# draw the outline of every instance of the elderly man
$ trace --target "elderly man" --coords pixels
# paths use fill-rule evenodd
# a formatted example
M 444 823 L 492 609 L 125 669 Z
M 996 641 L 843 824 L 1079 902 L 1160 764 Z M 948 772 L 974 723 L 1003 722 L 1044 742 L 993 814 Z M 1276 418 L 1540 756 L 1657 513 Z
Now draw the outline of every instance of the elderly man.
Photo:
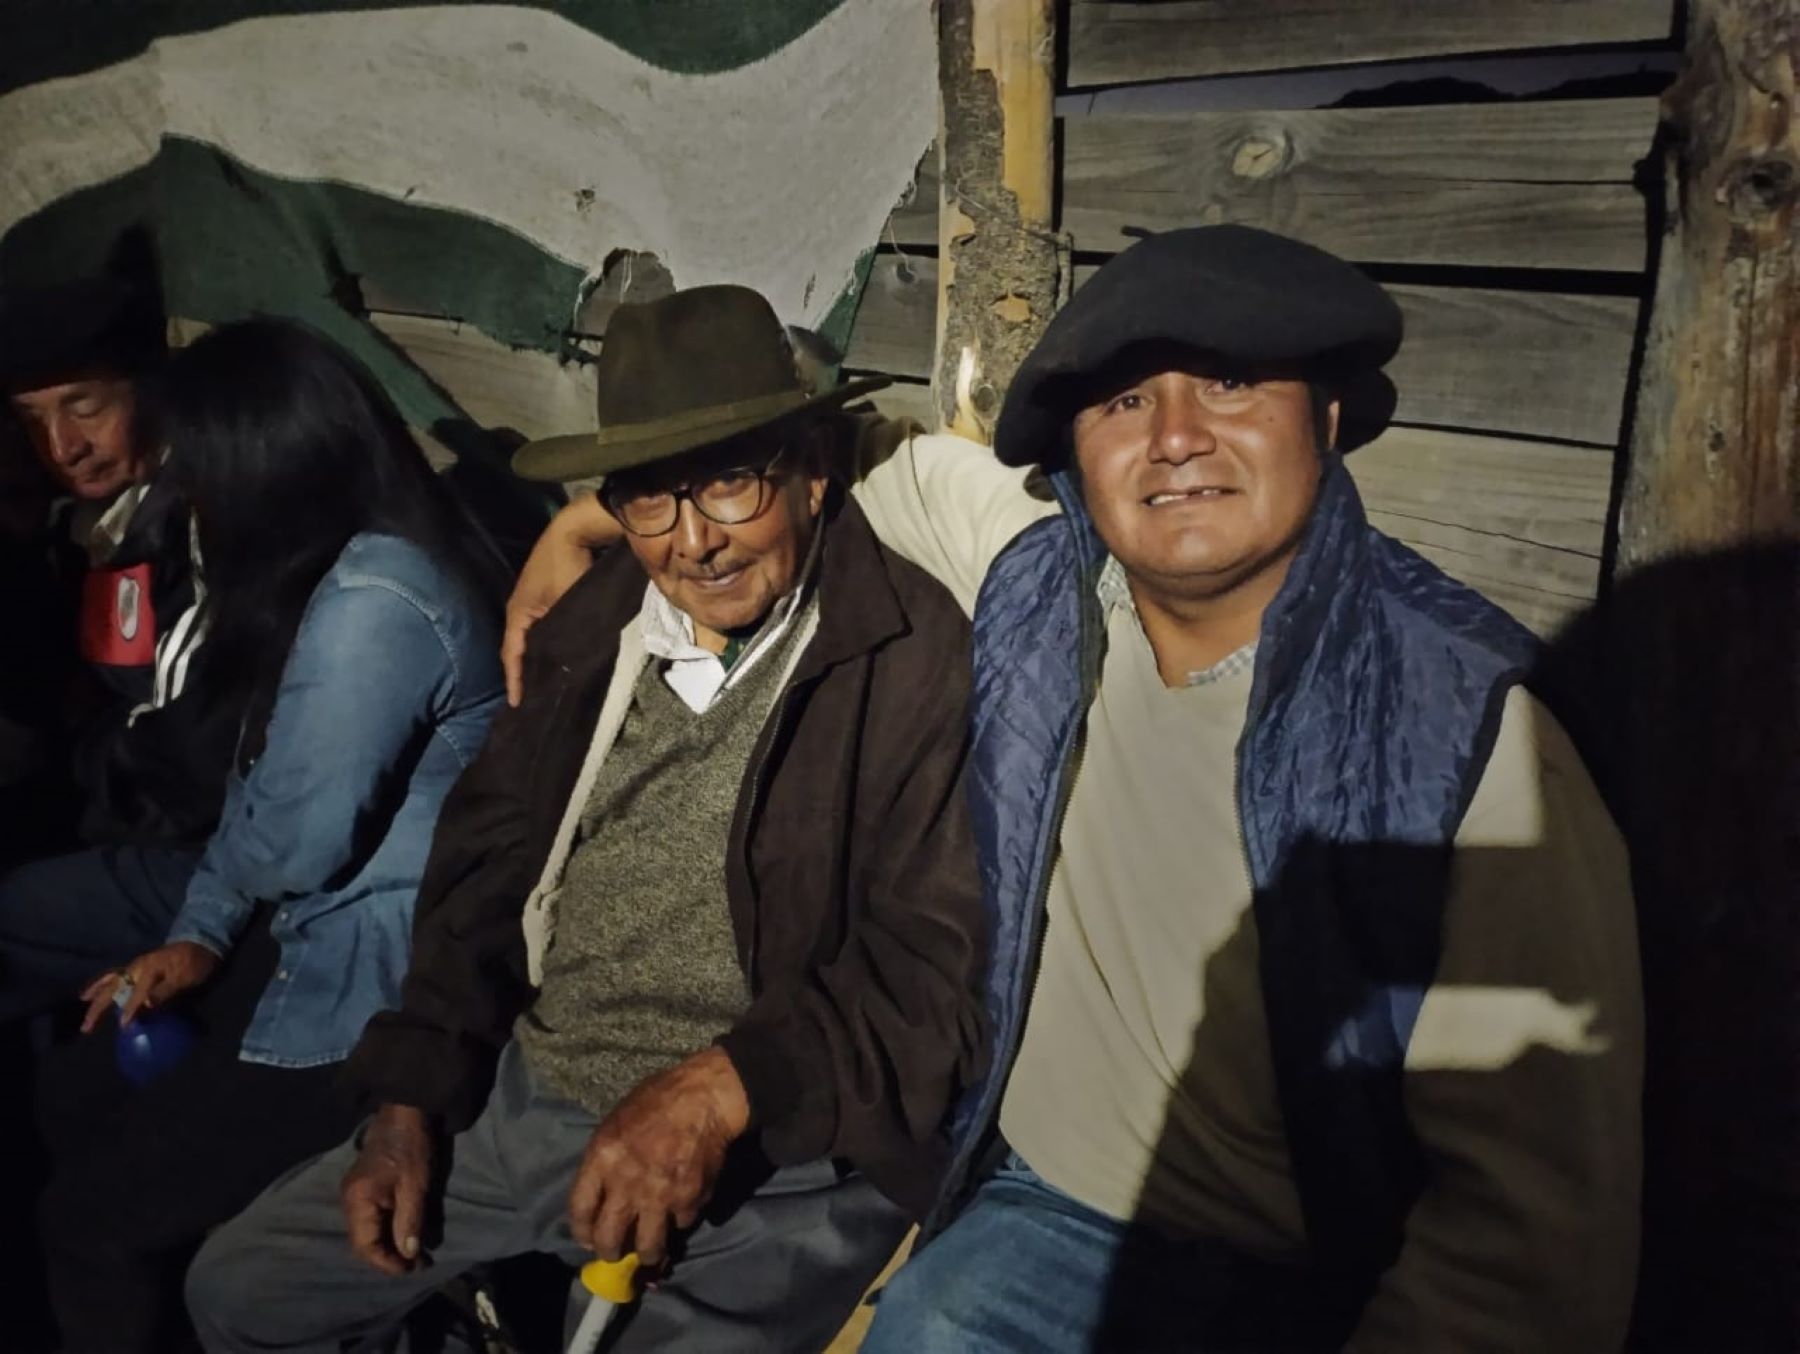
M 555 480 L 607 474 L 602 500 L 627 539 L 539 623 L 519 706 L 506 712 L 444 809 L 417 909 L 413 964 L 400 1009 L 371 1021 L 350 1070 L 381 1108 L 358 1139 L 303 1169 L 214 1236 L 189 1274 L 189 1308 L 209 1349 L 323 1349 L 387 1327 L 447 1278 L 477 1262 L 540 1249 L 574 1260 L 632 1251 L 667 1274 L 642 1300 L 616 1349 L 809 1349 L 829 1340 L 931 1195 L 946 1159 L 941 1123 L 953 1096 L 985 1067 L 979 890 L 964 800 L 968 625 L 943 588 L 877 545 L 860 512 L 831 485 L 819 417 L 871 382 L 819 397 L 804 389 L 786 334 L 763 299 L 741 287 L 702 287 L 614 313 L 597 369 L 600 431 L 523 448 L 520 472 Z
M 1521 683 L 1534 659 L 1531 639 L 1495 608 L 1368 524 L 1341 454 L 1379 431 L 1393 394 L 1378 374 L 1401 340 L 1400 312 L 1380 288 L 1331 255 L 1261 231 L 1223 225 L 1156 236 L 1112 260 L 1054 320 L 1007 393 L 992 457 L 951 438 L 914 438 L 869 472 L 857 493 L 883 538 L 948 583 L 975 613 L 972 798 L 995 934 L 988 1008 L 996 1025 L 995 1070 L 955 1115 L 956 1160 L 922 1248 L 886 1291 L 866 1348 L 883 1354 L 1110 1349 L 1605 1350 L 1622 1344 L 1636 1263 L 1642 1025 L 1633 916 L 1622 844 L 1567 737 Z M 593 529 L 591 509 L 574 509 L 545 551 L 564 555 Z M 1056 503 L 1035 502 L 1023 484 L 1035 466 Z
M 186 509 L 154 475 L 156 442 L 149 392 L 165 354 L 161 311 L 144 293 L 112 279 L 94 278 L 50 286 L 0 289 L 0 388 L 6 410 L 60 495 L 41 537 L 13 554 L 21 568 L 33 558 L 50 566 L 33 570 L 40 622 L 50 633 L 13 636 L 23 656 L 57 651 L 65 634 L 77 647 L 87 681 L 62 681 L 28 718 L 40 735 L 67 727 L 79 791 L 79 836 L 91 849 L 25 864 L 0 882 L 0 1019 L 28 1014 L 73 993 L 103 969 L 161 942 L 221 808 L 236 725 L 236 709 L 189 688 L 201 636 Z M 11 865 L 69 846 L 66 824 L 0 857 Z M 16 771 L 55 779 L 55 768 L 40 763 Z

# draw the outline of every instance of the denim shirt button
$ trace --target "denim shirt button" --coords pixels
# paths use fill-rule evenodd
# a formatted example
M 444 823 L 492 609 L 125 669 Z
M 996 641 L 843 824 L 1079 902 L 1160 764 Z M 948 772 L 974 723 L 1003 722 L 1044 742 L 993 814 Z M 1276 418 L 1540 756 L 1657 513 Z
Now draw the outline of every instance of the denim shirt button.
M 279 980 L 286 981 L 290 976 L 287 970 L 284 969 L 279 971 L 276 976 Z

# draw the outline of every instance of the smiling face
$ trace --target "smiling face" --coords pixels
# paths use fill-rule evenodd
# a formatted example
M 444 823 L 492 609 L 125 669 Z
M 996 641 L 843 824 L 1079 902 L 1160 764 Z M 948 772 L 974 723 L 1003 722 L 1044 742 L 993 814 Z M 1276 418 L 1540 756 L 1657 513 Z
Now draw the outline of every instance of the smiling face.
M 649 493 L 686 489 L 696 493 L 705 484 L 739 469 L 757 470 L 781 456 L 767 478 L 760 511 L 747 520 L 726 525 L 702 515 L 689 495 L 678 498 L 674 528 L 657 535 L 626 535 L 627 543 L 661 593 L 695 622 L 699 643 L 722 649 L 725 635 L 756 626 L 797 583 L 824 500 L 828 480 L 806 468 L 818 464 L 810 434 L 796 436 L 787 448 L 767 438 L 739 439 L 630 474 L 625 486 L 632 492 Z
M 1090 389 L 1095 398 L 1078 412 L 1073 423 L 1074 450 L 1085 498 L 1100 536 L 1135 584 L 1174 607 L 1210 601 L 1254 586 L 1272 599 L 1296 551 L 1315 500 L 1321 471 L 1320 448 L 1335 436 L 1337 404 L 1326 405 L 1323 428 L 1316 428 L 1310 390 L 1302 379 L 1239 371 L 1191 354 L 1164 353 Z
M 136 436 L 134 384 L 127 378 L 97 374 L 64 383 L 14 392 L 9 400 L 37 457 L 62 488 L 80 499 L 105 501 L 140 478 L 145 460 Z

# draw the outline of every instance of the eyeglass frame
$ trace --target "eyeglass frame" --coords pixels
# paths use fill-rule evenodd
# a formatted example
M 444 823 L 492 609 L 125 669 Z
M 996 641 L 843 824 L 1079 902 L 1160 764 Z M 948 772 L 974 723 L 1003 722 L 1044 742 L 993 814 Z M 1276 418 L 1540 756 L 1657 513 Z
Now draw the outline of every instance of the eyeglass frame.
M 628 534 L 647 539 L 669 534 L 679 525 L 681 505 L 684 500 L 692 504 L 703 518 L 718 525 L 727 526 L 743 525 L 760 517 L 773 501 L 771 477 L 790 448 L 783 444 L 760 470 L 744 465 L 731 466 L 707 476 L 697 486 L 702 489 L 708 484 L 737 474 L 754 474 L 758 485 L 757 504 L 748 515 L 727 520 L 716 517 L 704 507 L 696 495 L 696 484 L 692 482 L 666 491 L 672 499 L 672 513 L 668 526 L 655 531 L 639 531 L 626 522 L 624 512 L 613 502 L 607 485 L 603 484 L 597 495 L 602 505 Z

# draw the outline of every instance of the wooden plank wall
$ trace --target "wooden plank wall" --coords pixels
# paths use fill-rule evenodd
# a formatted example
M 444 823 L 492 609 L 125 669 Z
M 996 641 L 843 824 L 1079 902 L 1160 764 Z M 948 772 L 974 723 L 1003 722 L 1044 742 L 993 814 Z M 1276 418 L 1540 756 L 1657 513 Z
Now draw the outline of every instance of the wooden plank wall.
M 1077 87 L 1431 57 L 1448 57 L 1507 50 L 1657 41 L 1670 37 L 1673 7 L 1664 0 L 1321 0 L 1290 4 L 1282 0 L 1072 0 L 1068 7 L 1068 83 Z
M 1639 174 L 1658 124 L 1654 97 L 1557 97 L 1383 106 L 1379 93 L 1350 107 L 1128 115 L 1071 112 L 1060 119 L 1060 229 L 1072 239 L 1078 287 L 1109 254 L 1132 243 L 1127 231 L 1237 220 L 1305 238 L 1366 266 L 1387 284 L 1406 313 L 1408 341 L 1390 369 L 1400 396 L 1394 429 L 1349 460 L 1376 523 L 1548 634 L 1592 601 L 1597 590 L 1637 326 L 1647 290 L 1648 205 Z M 1406 0 L 1067 0 L 1067 88 L 1560 47 L 1671 44 L 1673 0 L 1486 0 L 1478 5 Z M 915 201 L 895 213 L 851 336 L 847 365 L 906 378 L 877 402 L 928 421 L 937 264 L 935 153 L 927 153 Z

